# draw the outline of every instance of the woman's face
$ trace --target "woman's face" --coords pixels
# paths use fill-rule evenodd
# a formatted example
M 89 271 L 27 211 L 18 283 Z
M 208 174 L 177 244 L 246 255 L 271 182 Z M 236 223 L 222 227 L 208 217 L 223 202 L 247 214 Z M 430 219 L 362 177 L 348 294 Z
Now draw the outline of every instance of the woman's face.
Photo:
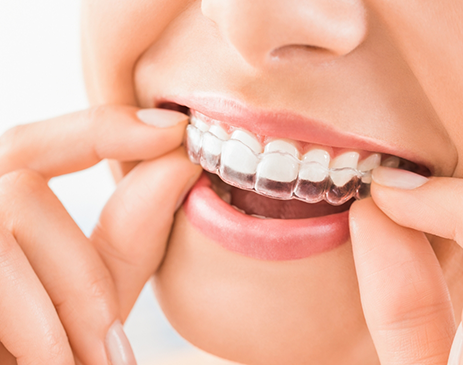
M 347 151 L 387 153 L 414 161 L 439 176 L 463 176 L 462 160 L 463 78 L 461 63 L 463 56 L 463 3 L 459 0 L 440 1 L 404 0 L 202 0 L 137 0 L 121 2 L 84 0 L 83 38 L 86 79 L 91 102 L 135 104 L 144 108 L 185 106 L 233 127 L 240 127 L 263 137 L 286 138 L 301 146 L 322 145 L 333 157 Z M 377 357 L 363 317 L 347 226 L 347 213 L 339 213 L 333 218 L 275 222 L 243 215 L 212 194 L 207 185 L 189 197 L 184 209 L 178 212 L 164 262 L 155 277 L 157 296 L 168 318 L 180 334 L 195 345 L 218 356 L 245 364 L 334 364 L 373 364 Z M 461 308 L 462 301 L 453 290 L 461 256 L 455 244 L 429 237 L 443 268 L 456 308 Z M 235 191 L 235 201 L 264 216 L 267 210 L 285 210 L 263 200 Z M 305 217 L 329 214 L 335 208 L 321 204 L 304 214 L 298 205 L 297 212 Z

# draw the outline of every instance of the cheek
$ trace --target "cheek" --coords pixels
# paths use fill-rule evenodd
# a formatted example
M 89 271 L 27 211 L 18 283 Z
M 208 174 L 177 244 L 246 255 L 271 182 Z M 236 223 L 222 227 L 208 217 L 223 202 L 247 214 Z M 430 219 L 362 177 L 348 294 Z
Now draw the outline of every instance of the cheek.
M 370 340 L 364 321 L 360 303 L 350 244 L 346 244 L 330 252 L 302 260 L 273 262 L 254 260 L 228 251 L 201 235 L 188 221 L 184 213 L 180 211 L 177 216 L 165 259 L 155 278 L 155 291 L 162 308 L 172 325 L 184 338 L 198 347 L 215 355 L 242 363 L 263 364 L 301 363 L 301 359 L 321 359 L 348 353 L 360 343 L 369 346 Z M 343 331 L 349 327 L 348 340 Z M 334 345 L 338 351 L 334 355 L 332 350 Z M 334 358 L 333 363 L 343 363 Z

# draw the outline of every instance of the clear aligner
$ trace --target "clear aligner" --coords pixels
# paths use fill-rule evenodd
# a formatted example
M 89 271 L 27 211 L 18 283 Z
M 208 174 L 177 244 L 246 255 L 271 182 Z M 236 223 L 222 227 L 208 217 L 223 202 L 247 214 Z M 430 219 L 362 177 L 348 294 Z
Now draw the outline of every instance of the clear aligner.
M 192 162 L 199 164 L 206 170 L 217 175 L 228 184 L 245 190 L 253 191 L 268 197 L 285 200 L 296 199 L 310 203 L 316 203 L 324 200 L 333 205 L 340 205 L 352 198 L 361 199 L 370 196 L 371 170 L 379 165 L 381 157 L 378 153 L 363 171 L 357 167 L 358 154 L 345 157 L 354 161 L 353 167 L 328 167 L 329 159 L 328 152 L 321 150 L 312 151 L 301 158 L 297 149 L 290 143 L 280 140 L 267 144 L 264 150 L 258 141 L 245 131 L 237 129 L 231 138 L 224 129 L 217 125 L 209 126 L 201 121 L 187 127 L 186 145 L 189 157 Z M 391 156 L 387 162 L 389 166 L 398 165 L 399 158 Z M 347 159 L 341 166 L 349 165 Z

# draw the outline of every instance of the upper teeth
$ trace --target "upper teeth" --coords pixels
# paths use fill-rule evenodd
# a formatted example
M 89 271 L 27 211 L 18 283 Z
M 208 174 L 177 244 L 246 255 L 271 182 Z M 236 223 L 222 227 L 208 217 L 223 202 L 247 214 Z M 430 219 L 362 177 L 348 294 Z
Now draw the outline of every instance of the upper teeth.
M 326 198 L 331 204 L 340 204 L 354 196 L 356 191 L 346 193 L 342 188 L 354 178 L 366 184 L 371 183 L 370 172 L 381 164 L 381 155 L 377 153 L 371 153 L 360 161 L 360 154 L 355 151 L 344 152 L 332 158 L 330 154 L 330 148 L 314 147 L 304 154 L 300 152 L 293 141 L 281 139 L 274 139 L 263 146 L 257 137 L 252 133 L 243 129 L 236 129 L 230 135 L 222 126 L 215 124 L 211 126 L 194 116 L 190 118 L 192 126 L 188 126 L 188 150 L 190 157 L 194 162 L 199 163 L 207 170 L 217 174 L 228 183 L 244 189 L 255 190 L 262 194 L 282 199 L 289 199 L 293 197 L 303 200 L 313 202 Z M 390 157 L 382 163 L 392 167 L 397 167 L 400 161 L 398 157 Z M 308 182 L 322 192 L 315 197 L 312 186 L 307 187 Z

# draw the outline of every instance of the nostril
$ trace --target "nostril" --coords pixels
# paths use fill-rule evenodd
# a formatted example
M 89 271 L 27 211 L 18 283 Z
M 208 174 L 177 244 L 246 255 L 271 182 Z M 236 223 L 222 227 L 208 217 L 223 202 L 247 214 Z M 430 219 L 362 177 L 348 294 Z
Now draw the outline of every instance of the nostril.
M 333 51 L 322 47 L 310 45 L 305 45 L 296 44 L 292 45 L 288 45 L 272 50 L 269 55 L 272 60 L 284 61 L 285 59 L 292 62 L 296 60 L 303 61 L 303 62 L 308 61 L 317 63 L 329 61 L 336 58 L 338 55 Z

